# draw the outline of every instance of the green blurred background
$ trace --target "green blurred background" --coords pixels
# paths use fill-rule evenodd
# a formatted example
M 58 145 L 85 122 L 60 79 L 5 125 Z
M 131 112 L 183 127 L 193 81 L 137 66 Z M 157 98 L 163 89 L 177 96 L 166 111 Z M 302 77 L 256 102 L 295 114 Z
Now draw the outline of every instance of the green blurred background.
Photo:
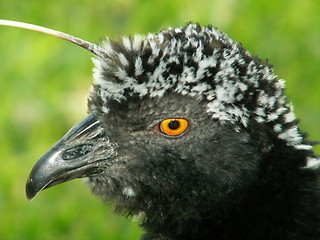
M 32 203 L 27 201 L 24 192 L 25 181 L 31 168 L 38 158 L 74 124 L 86 116 L 86 100 L 92 79 L 92 71 L 91 54 L 80 48 L 67 42 L 35 32 L 7 27 L 0 27 L 0 240 L 38 240 L 105 239 L 109 240 L 138 239 L 141 232 L 136 224 L 122 217 L 116 216 L 112 213 L 112 206 L 106 206 L 93 196 L 79 179 L 42 192 Z M 23 21 L 45 26 L 66 32 L 93 42 L 97 42 L 107 36 L 115 38 L 121 34 L 127 34 L 155 32 L 170 26 L 177 27 L 190 21 L 197 22 L 203 25 L 212 24 L 243 44 L 248 50 L 264 59 L 268 58 L 279 77 L 287 80 L 287 94 L 293 103 L 298 117 L 302 120 L 300 126 L 303 130 L 308 132 L 311 140 L 320 139 L 319 121 L 320 117 L 320 13 L 320 2 L 309 0 L 250 0 L 200 0 L 196 1 L 176 0 L 111 0 L 107 1 L 97 0 L 14 1 L 10 0 L 0 0 L 0 18 Z

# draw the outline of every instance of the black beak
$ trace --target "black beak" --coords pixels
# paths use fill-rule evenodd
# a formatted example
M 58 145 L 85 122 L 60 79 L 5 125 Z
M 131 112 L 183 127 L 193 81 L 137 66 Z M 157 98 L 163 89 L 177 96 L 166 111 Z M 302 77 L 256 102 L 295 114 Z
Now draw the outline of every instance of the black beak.
M 107 165 L 107 161 L 113 154 L 113 148 L 106 137 L 103 129 L 94 114 L 90 114 L 88 117 L 76 125 L 58 142 L 46 153 L 42 156 L 32 169 L 26 184 L 26 194 L 28 199 L 31 199 L 35 197 L 37 193 L 44 189 L 48 188 L 63 182 L 69 181 L 73 179 L 97 175 L 102 172 L 103 167 L 101 166 Z

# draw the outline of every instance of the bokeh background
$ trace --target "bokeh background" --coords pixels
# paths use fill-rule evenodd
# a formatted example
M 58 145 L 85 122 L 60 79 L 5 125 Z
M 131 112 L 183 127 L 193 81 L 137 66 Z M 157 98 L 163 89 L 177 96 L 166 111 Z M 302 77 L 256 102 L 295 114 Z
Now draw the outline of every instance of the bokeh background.
M 31 168 L 38 158 L 74 124 L 86 116 L 86 100 L 92 80 L 92 66 L 90 53 L 67 42 L 35 32 L 7 27 L 0 27 L 0 240 L 73 240 L 93 240 L 97 239 L 118 240 L 137 240 L 142 232 L 135 223 L 112 213 L 112 206 L 103 204 L 89 192 L 80 179 L 60 185 L 43 192 L 31 202 L 27 201 L 24 192 L 25 181 Z M 18 20 L 45 26 L 66 32 L 93 42 L 98 42 L 106 36 L 116 38 L 121 34 L 127 34 L 155 32 L 170 26 L 176 27 L 191 21 L 206 25 L 210 24 L 217 27 L 244 45 L 251 52 L 272 63 L 275 67 L 275 72 L 287 81 L 287 94 L 295 106 L 295 112 L 301 120 L 300 128 L 309 133 L 310 140 L 320 140 L 320 2 L 309 0 L 199 0 L 195 1 L 181 0 L 69 0 L 44 1 L 40 0 L 22 1 L 0 0 L 0 18 L 14 20 Z

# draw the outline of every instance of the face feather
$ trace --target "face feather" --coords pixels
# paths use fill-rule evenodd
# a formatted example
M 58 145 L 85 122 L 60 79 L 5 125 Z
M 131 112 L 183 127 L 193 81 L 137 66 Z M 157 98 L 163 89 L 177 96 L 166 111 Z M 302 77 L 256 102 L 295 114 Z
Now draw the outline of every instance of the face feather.
M 198 100 L 207 102 L 207 112 L 213 119 L 218 121 L 222 124 L 227 123 L 233 123 L 237 132 L 242 128 L 249 128 L 254 124 L 266 124 L 274 135 L 296 149 L 308 150 L 312 148 L 304 139 L 297 126 L 297 121 L 291 105 L 287 100 L 284 94 L 284 80 L 278 79 L 270 65 L 253 56 L 239 44 L 231 39 L 223 33 L 212 27 L 201 27 L 195 23 L 183 27 L 164 30 L 157 34 L 150 34 L 146 36 L 136 35 L 132 37 L 122 37 L 119 43 L 109 40 L 103 43 L 107 58 L 94 58 L 94 81 L 89 100 L 89 111 L 105 114 L 109 111 L 108 102 L 113 101 L 125 101 L 134 96 L 141 98 L 147 96 L 151 98 L 164 96 L 169 91 L 193 97 Z

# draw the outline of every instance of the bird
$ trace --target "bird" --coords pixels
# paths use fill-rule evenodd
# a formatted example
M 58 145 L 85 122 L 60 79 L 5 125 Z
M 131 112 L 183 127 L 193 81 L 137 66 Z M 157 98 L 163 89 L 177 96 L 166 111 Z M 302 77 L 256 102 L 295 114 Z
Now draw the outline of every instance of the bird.
M 320 159 L 312 148 L 317 143 L 307 140 L 306 134 L 300 130 L 292 105 L 285 95 L 285 81 L 277 76 L 269 63 L 250 53 L 243 46 L 212 26 L 203 27 L 192 22 L 180 27 L 164 29 L 157 34 L 122 36 L 117 40 L 107 39 L 99 46 L 88 49 L 97 55 L 94 59 L 94 78 L 88 99 L 89 116 L 77 124 L 46 153 L 39 160 L 32 169 L 26 185 L 27 198 L 32 199 L 39 191 L 76 178 L 84 178 L 92 192 L 104 201 L 113 203 L 116 212 L 137 220 L 144 231 L 141 240 L 232 240 L 236 239 L 257 240 L 317 240 L 320 235 L 320 200 L 319 171 Z

